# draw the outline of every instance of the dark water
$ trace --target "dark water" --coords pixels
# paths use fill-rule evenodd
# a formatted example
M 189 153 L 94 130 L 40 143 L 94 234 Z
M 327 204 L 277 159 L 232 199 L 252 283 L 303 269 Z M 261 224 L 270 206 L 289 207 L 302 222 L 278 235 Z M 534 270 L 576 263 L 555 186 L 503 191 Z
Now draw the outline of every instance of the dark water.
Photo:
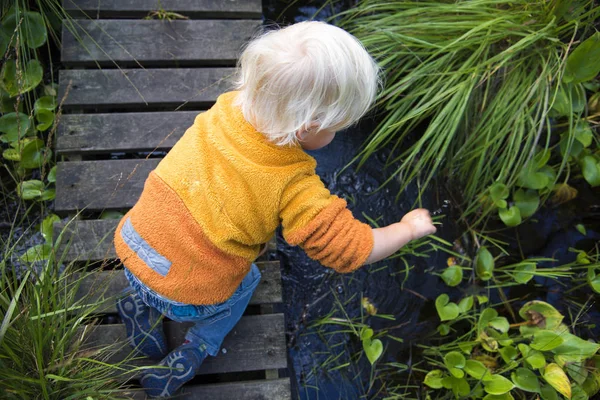
M 448 293 L 453 300 L 463 298 L 465 289 L 451 289 L 438 277 L 430 273 L 446 268 L 448 255 L 442 252 L 428 253 L 428 257 L 409 256 L 404 258 L 412 268 L 407 276 L 404 263 L 400 259 L 383 261 L 360 269 L 352 274 L 338 274 L 309 259 L 299 248 L 288 246 L 279 234 L 278 256 L 283 264 L 284 298 L 291 372 L 295 393 L 300 399 L 349 399 L 385 397 L 386 392 L 379 383 L 369 389 L 370 365 L 364 356 L 358 359 L 352 355 L 360 354 L 360 343 L 353 334 L 344 333 L 330 334 L 343 328 L 335 325 L 314 327 L 315 323 L 333 311 L 336 318 L 346 317 L 336 304 L 341 301 L 350 319 L 361 317 L 361 296 L 368 297 L 377 308 L 379 314 L 393 315 L 395 321 L 374 317 L 364 319 L 376 332 L 387 329 L 389 334 L 403 339 L 404 343 L 383 339 L 385 350 L 378 367 L 386 370 L 385 363 L 396 362 L 411 366 L 421 358 L 416 344 L 431 344 L 430 338 L 439 322 L 433 302 L 440 293 Z M 358 171 L 353 167 L 344 169 L 357 153 L 365 139 L 376 125 L 376 116 L 362 120 L 360 125 L 339 134 L 327 148 L 311 153 L 318 162 L 317 172 L 333 194 L 346 198 L 355 217 L 367 223 L 364 214 L 383 225 L 395 222 L 417 205 L 444 216 L 437 235 L 452 243 L 457 240 L 468 253 L 471 248 L 467 240 L 461 240 L 462 229 L 454 223 L 458 214 L 442 184 L 434 185 L 417 203 L 417 187 L 412 185 L 396 199 L 399 184 L 394 181 L 381 190 L 376 190 L 389 174 L 384 169 L 387 154 L 383 150 Z M 501 239 L 509 242 L 509 251 L 529 257 L 552 257 L 558 260 L 538 267 L 550 267 L 573 261 L 576 255 L 569 248 L 592 249 L 600 239 L 600 203 L 597 192 L 583 184 L 577 199 L 559 208 L 545 208 L 539 211 L 529 223 L 500 235 Z M 550 302 L 566 315 L 587 301 L 589 309 L 579 322 L 579 333 L 583 338 L 600 337 L 600 314 L 593 302 L 595 297 L 587 287 L 567 295 L 564 290 L 570 283 L 536 278 L 528 284 L 505 291 L 507 298 L 518 299 L 514 304 L 515 310 L 525 302 L 535 298 Z M 350 6 L 352 1 L 339 1 L 322 9 L 323 1 L 271 1 L 263 1 L 265 23 L 275 21 L 283 25 L 310 19 L 321 9 L 314 19 L 325 20 Z M 406 380 L 409 373 L 382 376 L 382 381 Z M 583 236 L 573 226 L 584 221 L 588 236 Z M 492 304 L 502 303 L 497 291 L 488 293 Z M 348 367 L 330 370 L 348 362 Z

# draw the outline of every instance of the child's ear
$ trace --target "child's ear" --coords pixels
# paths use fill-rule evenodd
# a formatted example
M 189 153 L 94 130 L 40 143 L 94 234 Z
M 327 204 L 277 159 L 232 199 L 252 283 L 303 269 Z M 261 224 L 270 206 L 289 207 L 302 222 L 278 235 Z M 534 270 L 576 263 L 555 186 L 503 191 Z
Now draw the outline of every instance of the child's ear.
M 308 135 L 308 132 L 303 128 L 301 128 L 301 129 L 297 131 L 295 135 L 298 140 L 301 141 L 305 140 Z
M 300 141 L 302 141 L 306 139 L 309 135 L 310 134 L 314 134 L 318 132 L 321 125 L 317 122 L 313 122 L 309 124 L 308 128 L 303 128 L 299 129 L 296 133 L 296 138 Z

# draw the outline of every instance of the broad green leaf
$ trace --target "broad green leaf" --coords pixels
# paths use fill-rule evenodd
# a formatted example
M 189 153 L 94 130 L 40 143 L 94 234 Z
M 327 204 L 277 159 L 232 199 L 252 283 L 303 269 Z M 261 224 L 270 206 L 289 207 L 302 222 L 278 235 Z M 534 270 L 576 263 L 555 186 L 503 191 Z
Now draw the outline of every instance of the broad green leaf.
M 510 227 L 514 227 L 519 225 L 522 221 L 520 210 L 517 206 L 513 206 L 508 209 L 499 209 L 498 212 L 500 218 L 506 226 Z
M 44 182 L 37 180 L 29 180 L 18 184 L 17 187 L 17 194 L 25 200 L 31 200 L 40 197 L 44 189 Z
M 378 339 L 370 340 L 372 339 L 367 339 L 362 341 L 363 345 L 363 348 L 368 359 L 372 366 L 378 360 L 383 352 L 383 346 L 382 341 Z
M 571 387 L 572 393 L 572 395 L 571 400 L 589 400 L 589 397 L 582 387 L 579 384 L 573 383 Z
M 539 169 L 545 166 L 548 162 L 551 156 L 551 150 L 549 149 L 541 149 L 534 155 L 533 159 L 533 163 L 535 167 Z
M 541 330 L 534 333 L 534 339 L 530 345 L 532 349 L 543 351 L 549 351 L 559 346 L 563 343 L 562 335 L 554 331 L 546 330 Z
M 511 392 L 508 392 L 501 395 L 499 395 L 487 394 L 484 398 L 483 396 L 483 400 L 514 400 L 514 397 L 509 393 Z
M 585 148 L 589 147 L 592 143 L 593 139 L 593 133 L 590 126 L 588 122 L 584 120 L 579 120 L 574 128 L 574 133 L 575 139 L 579 141 L 583 146 Z
M 561 334 L 562 343 L 552 349 L 552 353 L 558 355 L 565 362 L 580 362 L 593 356 L 600 348 L 599 344 L 584 340 L 573 334 L 565 332 Z
M 25 93 L 33 89 L 42 81 L 43 73 L 43 69 L 39 61 L 34 59 L 29 61 L 21 72 L 20 76 L 17 75 L 17 68 L 15 60 L 9 60 L 5 62 L 0 73 L 0 84 L 8 94 L 12 97 Z M 22 63 L 19 68 L 23 69 Z
M 559 85 L 554 102 L 552 105 L 552 110 L 562 117 L 568 117 L 575 113 L 580 113 L 585 109 L 586 101 L 585 88 L 580 84 L 563 83 Z
M 532 368 L 537 369 L 543 368 L 546 364 L 546 360 L 543 354 L 540 352 L 536 350 L 531 350 L 525 359 L 525 361 L 530 364 Z
M 498 317 L 498 314 L 496 310 L 491 308 L 485 308 L 481 313 L 479 317 L 478 324 L 478 331 L 481 331 L 485 329 L 488 325 L 491 320 Z
M 600 71 L 600 32 L 597 32 L 574 49 L 568 57 L 566 62 L 565 71 L 563 78 L 563 82 L 571 82 L 575 83 L 588 81 L 597 76 Z
M 558 394 L 556 391 L 552 386 L 548 385 L 543 385 L 541 388 L 540 394 L 542 399 L 545 400 L 559 400 Z
M 564 157 L 568 154 L 570 157 L 577 158 L 583 150 L 583 146 L 580 141 L 573 138 L 572 142 L 570 144 L 570 138 L 568 134 L 563 134 L 559 143 L 560 154 Z M 569 148 L 569 144 L 572 146 Z
M 537 191 L 533 190 L 526 190 L 520 189 L 515 192 L 514 196 L 515 206 L 519 209 L 521 217 L 525 218 L 529 217 L 535 213 L 538 208 L 540 203 L 540 199 Z
M 55 214 L 51 214 L 45 218 L 40 225 L 40 229 L 41 233 L 45 240 L 46 244 L 51 244 L 53 241 L 53 227 L 54 223 L 59 222 L 60 218 Z
M 519 265 L 515 268 L 514 279 L 518 283 L 524 284 L 530 281 L 533 277 L 537 269 L 536 264 L 532 263 L 524 263 Z
M 530 328 L 533 327 L 543 329 L 554 330 L 559 327 L 564 317 L 551 305 L 542 301 L 534 300 L 523 305 L 519 311 L 519 315 L 525 320 L 529 321 L 531 325 L 530 327 L 525 326 L 520 328 Z M 529 329 L 525 329 L 525 331 L 529 331 L 533 334 L 533 330 Z M 524 330 L 522 329 L 522 333 L 525 334 Z
M 582 235 L 586 236 L 587 234 L 587 232 L 585 226 L 582 224 L 578 224 L 574 226 Z
M 52 251 L 52 246 L 48 244 L 40 244 L 32 247 L 27 250 L 23 255 L 19 257 L 19 260 L 23 262 L 35 262 L 45 260 L 49 258 Z
M 2 142 L 14 142 L 25 136 L 26 133 L 30 126 L 30 122 L 29 118 L 27 114 L 21 113 L 12 112 L 4 115 L 0 118 L 0 132 L 6 133 L 2 137 Z
M 487 296 L 483 295 L 476 295 L 477 300 L 480 305 L 482 305 L 488 302 L 489 300 Z
M 51 160 L 52 153 L 50 148 L 46 147 L 44 142 L 39 139 L 30 142 L 25 146 L 21 152 L 21 161 L 20 165 L 24 168 L 29 169 L 39 168 L 45 163 Z
M 500 352 L 502 359 L 506 362 L 504 363 L 510 364 L 511 361 L 516 359 L 518 357 L 518 353 L 517 349 L 512 346 L 507 346 L 500 349 L 499 350 L 499 354 Z
M 19 150 L 12 148 L 8 148 L 10 149 L 5 149 L 2 154 L 5 159 L 12 161 L 20 161 L 21 157 L 20 152 Z
M 593 156 L 584 156 L 580 161 L 580 167 L 585 180 L 593 187 L 600 186 L 600 162 Z
M 449 334 L 450 332 L 450 328 L 448 324 L 440 324 L 437 328 L 438 333 L 442 336 L 445 336 Z
M 584 383 L 590 373 L 583 362 L 573 362 L 565 364 L 564 368 L 566 372 L 570 379 L 580 385 Z M 572 387 L 573 389 L 573 384 Z
M 460 312 L 461 313 L 465 313 L 472 309 L 474 302 L 473 296 L 467 296 L 460 301 L 458 305 Z
M 425 377 L 424 382 L 426 385 L 433 389 L 439 389 L 443 387 L 442 383 L 442 379 L 444 378 L 443 372 L 441 370 L 437 369 L 435 370 L 429 371 Z
M 452 266 L 445 269 L 441 276 L 441 277 L 448 286 L 453 287 L 458 285 L 461 283 L 463 276 L 463 272 L 461 266 Z
M 539 169 L 539 173 L 545 174 L 548 179 L 548 184 L 543 188 L 546 188 L 551 191 L 554 187 L 557 177 L 557 172 L 551 167 L 547 165 Z
M 456 351 L 451 351 L 444 356 L 444 361 L 445 365 L 449 368 L 457 368 L 461 369 L 464 368 L 466 360 L 465 358 L 460 352 Z
M 473 344 L 469 343 L 461 342 L 463 343 L 459 343 L 458 346 L 463 353 L 467 354 L 471 354 L 471 353 L 473 349 Z
M 19 12 L 17 13 L 13 7 L 4 17 L 2 21 L 7 31 L 13 32 L 17 26 L 17 22 L 19 25 L 18 30 L 20 40 L 31 49 L 38 48 L 46 42 L 47 38 L 47 29 L 44 19 L 40 13 L 31 11 Z
M 37 111 L 42 110 L 53 111 L 57 108 L 55 107 L 57 106 L 55 97 L 51 96 L 43 96 L 36 100 L 35 104 L 34 105 L 34 110 Z
M 508 392 L 516 386 L 512 382 L 503 376 L 499 375 L 493 375 L 487 380 L 483 381 L 485 393 L 496 395 L 501 395 Z
M 441 321 L 447 321 L 452 320 L 458 317 L 460 311 L 458 307 L 455 303 L 449 302 L 449 296 L 446 294 L 442 294 L 436 298 L 435 304 L 437 312 L 440 317 Z
M 360 332 L 360 339 L 362 340 L 371 339 L 374 333 L 373 329 L 369 328 L 363 327 Z
M 44 110 L 40 110 L 35 113 L 36 121 L 37 119 L 38 123 L 36 126 L 36 129 L 43 132 L 50 128 L 53 124 L 55 119 L 55 115 L 53 112 Z
M 589 267 L 587 273 L 587 278 L 588 282 L 591 287 L 595 292 L 600 294 L 600 274 L 597 274 L 595 269 L 593 267 Z
M 54 200 L 56 196 L 56 191 L 53 187 L 52 189 L 47 189 L 43 191 L 40 197 L 40 200 L 45 201 L 47 201 Z
M 491 373 L 485 365 L 479 361 L 475 360 L 466 360 L 465 365 L 463 369 L 468 375 L 478 380 L 483 380 L 491 377 Z
M 546 366 L 544 370 L 543 378 L 557 391 L 569 399 L 571 398 L 571 387 L 570 382 L 566 374 L 561 367 L 554 363 L 551 363 Z
M 50 170 L 47 177 L 48 182 L 53 183 L 57 182 L 56 181 L 56 165 L 50 169 Z M 103 213 L 104 215 L 104 212 Z M 121 215 L 122 217 L 122 214 Z M 102 220 L 102 217 L 101 218 Z
M 509 324 L 508 320 L 504 317 L 496 317 L 489 321 L 488 325 L 497 330 L 503 333 L 504 333 L 508 332 L 510 324 Z
M 100 217 L 100 219 L 121 219 L 124 215 L 123 213 L 116 211 L 107 210 L 103 211 Z M 365 299 L 367 298 L 363 298 L 363 300 Z
M 524 188 L 533 189 L 537 190 L 542 189 L 548 185 L 549 179 L 547 175 L 535 169 L 531 165 L 524 169 L 519 175 L 517 181 L 517 185 Z
M 509 195 L 509 190 L 508 188 L 505 184 L 497 182 L 490 187 L 490 195 L 492 199 L 495 203 L 499 201 L 507 199 Z
M 517 388 L 529 392 L 539 393 L 541 389 L 539 381 L 536 375 L 531 371 L 525 368 L 518 368 L 517 370 L 511 373 L 511 379 Z
M 7 29 L 5 29 L 0 24 L 0 57 L 4 58 L 7 49 L 10 43 L 11 36 L 7 33 Z
M 471 392 L 470 387 L 466 379 L 462 378 L 458 378 L 453 376 L 447 376 L 442 379 L 442 383 L 445 389 L 450 389 L 454 393 L 455 397 L 467 396 Z
M 492 278 L 494 269 L 494 260 L 491 254 L 486 247 L 481 247 L 478 252 L 476 259 L 476 272 L 478 277 L 484 281 L 486 281 Z

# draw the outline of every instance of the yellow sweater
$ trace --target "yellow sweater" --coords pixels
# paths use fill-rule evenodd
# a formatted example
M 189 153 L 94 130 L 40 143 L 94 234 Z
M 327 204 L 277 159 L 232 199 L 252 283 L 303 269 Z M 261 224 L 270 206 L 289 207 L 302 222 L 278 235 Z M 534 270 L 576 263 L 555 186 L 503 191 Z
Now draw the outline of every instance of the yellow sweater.
M 374 246 L 370 227 L 353 218 L 344 201 L 328 191 L 315 173 L 316 162 L 298 146 L 282 147 L 270 142 L 244 119 L 240 109 L 234 105 L 235 91 L 220 96 L 211 110 L 197 116 L 193 124 L 147 179 L 140 199 L 120 222 L 115 235 L 116 251 L 125 266 L 146 285 L 163 296 L 186 304 L 214 304 L 224 301 L 232 295 L 256 258 L 262 245 L 269 241 L 278 226 L 282 223 L 284 239 L 293 245 L 300 245 L 310 257 L 340 272 L 352 272 L 364 263 Z

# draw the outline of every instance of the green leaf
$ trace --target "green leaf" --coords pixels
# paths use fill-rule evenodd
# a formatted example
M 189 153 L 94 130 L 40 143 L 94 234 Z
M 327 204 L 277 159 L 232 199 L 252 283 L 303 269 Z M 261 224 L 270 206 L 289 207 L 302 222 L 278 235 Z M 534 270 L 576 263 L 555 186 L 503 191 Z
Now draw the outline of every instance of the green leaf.
M 437 328 L 438 333 L 442 336 L 445 336 L 449 334 L 450 332 L 450 328 L 448 324 L 440 324 Z
M 9 60 L 5 62 L 0 73 L 0 84 L 8 94 L 12 97 L 25 93 L 33 89 L 42 81 L 43 73 L 43 69 L 39 61 L 32 59 L 27 64 L 24 70 L 20 71 L 22 74 L 19 78 L 17 75 L 17 69 L 15 60 Z
M 11 36 L 7 34 L 7 30 L 2 27 L 2 25 L 0 25 L 0 58 L 4 58 L 7 49 L 10 43 Z
M 44 182 L 37 180 L 30 180 L 17 184 L 17 194 L 25 200 L 30 200 L 35 199 L 41 196 L 44 189 Z
M 574 226 L 582 235 L 586 236 L 587 234 L 587 232 L 585 226 L 582 224 L 578 224 Z
M 562 361 L 567 362 L 580 362 L 589 358 L 590 358 L 600 350 L 600 344 L 595 343 L 584 340 L 575 335 L 566 332 L 561 334 L 562 342 L 551 350 L 553 354 L 559 355 Z
M 461 267 L 455 265 L 453 266 L 447 267 L 441 275 L 441 277 L 448 286 L 452 287 L 456 286 L 460 284 L 463 278 L 463 272 Z
M 571 397 L 571 387 L 570 382 L 566 374 L 561 367 L 554 363 L 550 363 L 545 367 L 543 377 L 553 388 L 564 396 L 570 399 Z M 543 389 L 542 392 L 543 395 Z
M 547 175 L 535 169 L 534 169 L 532 165 L 524 169 L 519 175 L 517 181 L 517 185 L 524 188 L 539 190 L 544 188 L 549 184 L 549 179 Z
M 531 350 L 525 359 L 525 361 L 530 364 L 532 368 L 537 369 L 543 368 L 546 364 L 546 360 L 543 354 L 540 352 L 536 350 Z
M 487 380 L 483 381 L 485 393 L 496 395 L 501 395 L 508 392 L 516 386 L 512 382 L 503 376 L 499 375 L 493 375 Z
M 467 360 L 463 369 L 470 376 L 478 380 L 483 380 L 487 378 L 491 378 L 491 373 L 485 365 L 479 361 L 475 360 Z
M 467 312 L 472 309 L 472 308 L 474 304 L 474 300 L 473 296 L 467 296 L 460 301 L 458 305 L 460 313 L 462 314 Z
M 57 108 L 56 100 L 54 96 L 43 96 L 36 100 L 34 104 L 34 109 L 35 111 L 42 110 L 53 111 Z
M 53 112 L 42 110 L 35 112 L 35 115 L 38 122 L 37 126 L 36 124 L 36 129 L 43 132 L 50 128 L 53 124 L 55 119 L 55 115 Z
M 50 169 L 50 170 L 47 177 L 48 182 L 53 183 L 57 182 L 56 181 L 56 165 Z M 104 215 L 104 212 L 103 213 Z M 102 220 L 102 217 L 101 218 Z
M 561 345 L 563 341 L 561 334 L 548 330 L 541 330 L 534 333 L 534 339 L 530 346 L 533 349 L 543 351 L 549 351 Z
M 545 385 L 541 387 L 541 389 L 540 394 L 542 399 L 545 400 L 559 400 L 559 399 L 557 391 L 551 386 L 549 385 Z
M 464 368 L 466 361 L 465 357 L 459 352 L 457 351 L 451 351 L 444 356 L 444 361 L 445 365 L 449 368 L 457 368 L 461 369 Z
M 580 141 L 576 140 L 572 140 L 571 147 L 569 147 L 570 138 L 568 134 L 563 134 L 559 143 L 559 148 L 561 154 L 564 158 L 567 154 L 572 157 L 577 158 L 583 150 L 583 146 Z
M 530 281 L 533 277 L 537 269 L 536 264 L 532 263 L 525 263 L 518 265 L 515 269 L 514 278 L 517 283 L 525 284 Z
M 481 247 L 478 252 L 476 260 L 476 271 L 477 275 L 481 280 L 486 281 L 492 278 L 493 274 L 494 266 L 494 260 L 491 254 L 486 247 Z
M 503 333 L 504 333 L 508 332 L 510 324 L 509 324 L 508 320 L 504 317 L 496 317 L 489 321 L 488 325 L 497 330 Z
M 597 274 L 595 269 L 593 267 L 589 267 L 587 273 L 587 278 L 588 282 L 591 287 L 595 292 L 600 294 L 600 274 Z
M 52 151 L 46 147 L 44 141 L 37 139 L 30 142 L 25 146 L 21 152 L 21 161 L 20 165 L 24 168 L 29 169 L 39 168 L 40 167 L 51 159 Z
M 480 305 L 482 305 L 488 302 L 489 300 L 487 296 L 483 295 L 476 295 L 477 300 Z
M 492 199 L 495 203 L 499 202 L 499 201 L 507 199 L 509 195 L 509 190 L 508 188 L 505 184 L 497 182 L 490 187 L 490 195 Z
M 533 161 L 534 166 L 539 169 L 540 168 L 545 167 L 548 162 L 551 156 L 551 150 L 549 149 L 542 149 L 537 152 L 534 156 Z
M 443 372 L 441 370 L 437 369 L 435 370 L 429 371 L 425 377 L 424 382 L 426 385 L 433 389 L 439 389 L 443 387 L 442 383 L 442 379 L 444 378 Z
M 18 31 L 20 40 L 30 48 L 35 49 L 43 45 L 47 39 L 47 30 L 44 19 L 40 13 L 31 11 L 20 12 L 12 8 L 4 17 L 2 21 L 7 31 L 12 33 L 19 23 Z
M 22 256 L 18 257 L 21 262 L 35 262 L 45 260 L 49 258 L 52 251 L 52 246 L 48 244 L 40 244 L 29 248 Z
M 575 83 L 588 81 L 594 78 L 600 71 L 600 32 L 597 32 L 582 43 L 568 56 L 563 77 L 563 82 L 571 82 Z
M 488 325 L 490 321 L 499 316 L 496 310 L 491 308 L 485 308 L 481 313 L 479 317 L 478 324 L 478 331 L 481 331 L 485 329 Z
M 25 136 L 26 133 L 30 126 L 30 121 L 27 114 L 21 113 L 12 112 L 4 115 L 0 119 L 0 132 L 6 133 L 2 137 L 2 142 L 14 142 Z
M 508 392 L 501 395 L 499 395 L 487 394 L 484 398 L 483 396 L 483 400 L 514 400 L 514 397 Z
M 539 381 L 536 375 L 531 371 L 525 368 L 518 368 L 517 370 L 511 373 L 511 379 L 516 387 L 524 391 L 530 392 L 539 393 L 541 389 Z
M 592 156 L 584 156 L 580 161 L 580 167 L 585 180 L 593 187 L 600 186 L 600 163 Z
M 518 353 L 517 349 L 512 346 L 506 346 L 506 347 L 499 349 L 499 354 L 500 352 L 502 359 L 506 362 L 504 363 L 510 364 L 511 361 L 517 358 L 518 354 Z
M 458 378 L 453 376 L 447 376 L 442 379 L 442 383 L 445 389 L 451 389 L 455 396 L 456 397 L 467 396 L 471 392 L 470 387 L 466 379 L 462 378 Z
M 571 379 L 573 381 L 580 385 L 584 383 L 590 373 L 583 362 L 571 362 L 564 365 L 564 369 L 566 370 L 567 374 Z M 573 389 L 573 384 L 572 387 Z
M 513 227 L 519 225 L 522 221 L 520 210 L 517 206 L 513 206 L 508 209 L 499 209 L 498 213 L 500 218 L 504 223 L 507 227 Z
M 21 157 L 20 153 L 17 149 L 11 148 L 7 149 L 5 149 L 2 154 L 5 159 L 12 161 L 20 161 Z
M 374 333 L 373 329 L 369 328 L 363 327 L 360 332 L 360 339 L 362 340 L 371 339 Z
M 551 330 L 554 330 L 559 327 L 564 317 L 551 305 L 545 302 L 537 300 L 533 300 L 523 305 L 519 311 L 519 315 L 525 320 L 530 321 L 530 326 L 522 326 L 521 329 L 522 335 L 526 332 L 534 333 L 532 332 L 539 328 Z
M 40 200 L 45 201 L 47 201 L 54 200 L 56 196 L 56 191 L 53 187 L 52 189 L 47 189 L 43 191 L 40 197 Z
M 59 222 L 60 218 L 55 214 L 51 214 L 45 218 L 40 225 L 40 229 L 41 233 L 45 240 L 46 244 L 51 244 L 53 241 L 53 227 L 54 223 Z
M 529 217 L 535 213 L 538 208 L 540 203 L 540 199 L 536 190 L 526 190 L 520 189 L 515 192 L 514 196 L 515 206 L 519 209 L 521 217 L 525 218 Z
M 372 366 L 378 360 L 383 352 L 383 345 L 380 339 L 376 339 L 372 340 L 370 339 L 366 339 L 362 341 L 363 345 L 363 348 L 368 359 Z
M 449 296 L 446 294 L 440 294 L 436 299 L 435 304 L 437 312 L 440 317 L 441 321 L 447 321 L 452 320 L 458 317 L 460 311 L 458 306 L 455 303 L 449 302 Z
M 583 146 L 585 148 L 589 147 L 593 141 L 593 133 L 590 126 L 588 122 L 584 120 L 579 120 L 574 128 L 574 133 L 575 139 L 579 141 Z

